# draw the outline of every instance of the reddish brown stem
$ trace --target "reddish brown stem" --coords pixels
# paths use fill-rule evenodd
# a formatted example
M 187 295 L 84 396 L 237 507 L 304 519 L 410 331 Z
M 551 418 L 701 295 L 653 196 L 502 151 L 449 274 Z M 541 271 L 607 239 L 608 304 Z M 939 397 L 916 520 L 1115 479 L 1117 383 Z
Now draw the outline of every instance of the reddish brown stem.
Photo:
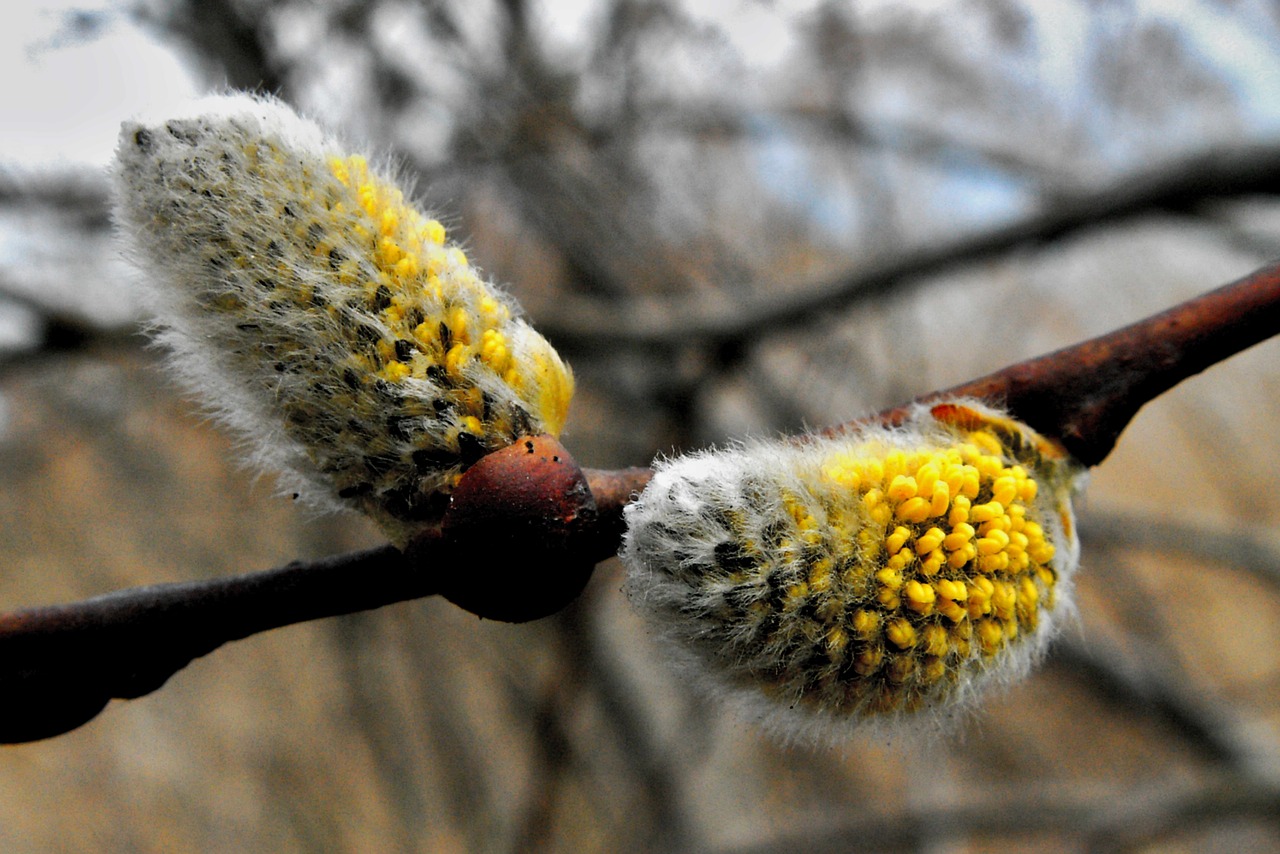
M 67 605 L 45 607 L 0 615 L 0 732 L 0 744 L 29 741 L 67 732 L 95 716 L 111 698 L 135 698 L 154 691 L 186 664 L 228 642 L 282 626 L 376 607 L 434 594 L 430 575 L 410 565 L 396 548 L 385 546 L 235 577 L 134 588 Z
M 983 377 L 920 398 L 920 403 L 961 394 L 1000 404 L 1041 433 L 1059 440 L 1079 462 L 1093 467 L 1107 458 L 1120 434 L 1142 406 L 1185 379 L 1280 332 L 1280 268 L 1279 264 L 1263 268 L 1230 284 L 1111 333 L 1003 369 Z M 893 421 L 906 413 L 905 407 L 887 411 L 881 416 Z

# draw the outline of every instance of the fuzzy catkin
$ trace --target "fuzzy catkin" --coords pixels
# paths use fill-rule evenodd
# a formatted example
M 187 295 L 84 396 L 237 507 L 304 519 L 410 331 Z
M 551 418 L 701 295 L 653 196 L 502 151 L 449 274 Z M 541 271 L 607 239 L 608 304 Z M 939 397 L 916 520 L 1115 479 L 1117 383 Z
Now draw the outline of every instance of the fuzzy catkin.
M 322 508 L 352 507 L 371 515 L 400 546 L 418 530 L 437 523 L 453 487 L 469 465 L 525 434 L 560 433 L 573 387 L 572 375 L 549 344 L 524 321 L 514 301 L 481 278 L 439 223 L 420 212 L 389 177 L 275 99 L 237 94 L 204 98 L 183 115 L 152 123 L 130 122 L 122 126 L 115 175 L 116 220 L 128 253 L 143 271 L 159 340 L 169 349 L 175 374 L 245 441 L 259 467 L 281 472 L 281 487 Z
M 1043 651 L 1067 612 L 1078 553 L 1071 503 L 1085 472 L 1057 446 L 997 410 L 966 400 L 918 408 L 897 428 L 869 424 L 833 438 L 810 437 L 798 443 L 758 442 L 663 462 L 645 492 L 626 510 L 627 532 L 621 556 L 628 568 L 627 593 L 698 681 L 787 740 L 841 739 L 858 726 L 922 718 L 936 725 L 978 696 L 987 685 L 1021 677 Z

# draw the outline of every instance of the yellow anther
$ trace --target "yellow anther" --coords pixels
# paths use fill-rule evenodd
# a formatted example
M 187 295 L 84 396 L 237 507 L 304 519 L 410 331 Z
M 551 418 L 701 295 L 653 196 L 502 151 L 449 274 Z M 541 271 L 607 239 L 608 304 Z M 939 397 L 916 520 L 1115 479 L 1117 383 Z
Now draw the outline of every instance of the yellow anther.
M 906 543 L 911 536 L 911 530 L 904 526 L 898 526 L 894 530 L 885 540 L 885 550 L 891 554 L 898 552 Z
M 969 522 L 969 515 L 971 506 L 971 502 L 969 498 L 963 495 L 956 495 L 951 502 L 951 508 L 947 518 L 948 524 L 953 527 Z
M 991 597 L 994 592 L 994 583 L 989 579 L 982 576 L 976 576 L 970 581 L 968 602 L 968 610 L 971 617 L 979 617 L 991 611 Z
M 987 655 L 993 654 L 1003 646 L 1005 638 L 1003 628 L 998 620 L 990 619 L 983 619 L 977 623 L 977 633 L 979 642 L 983 651 Z
M 876 647 L 866 649 L 859 653 L 855 659 L 854 668 L 855 672 L 862 676 L 868 676 L 876 672 L 883 658 L 883 653 L 881 649 Z
M 944 482 L 936 482 L 933 486 L 932 495 L 930 505 L 930 515 L 936 517 L 946 514 L 949 506 L 950 498 L 950 491 L 948 485 Z
M 445 360 L 445 368 L 450 374 L 459 375 L 470 360 L 473 354 L 471 348 L 463 344 L 456 344 L 447 352 Z
M 924 660 L 923 665 L 920 669 L 918 678 L 925 684 L 932 684 L 938 682 L 945 676 L 947 667 L 942 657 L 931 657 Z
M 918 496 L 908 499 L 899 505 L 895 514 L 901 520 L 913 523 L 919 523 L 925 521 L 930 515 L 930 502 Z
M 832 561 L 828 558 L 824 558 L 815 562 L 810 569 L 809 578 L 810 588 L 817 593 L 823 593 L 830 589 L 835 575 L 832 570 Z
M 887 639 L 900 649 L 906 649 L 912 647 L 916 641 L 916 632 L 914 628 L 907 620 L 899 618 L 890 623 L 886 628 L 885 633 Z
M 1016 606 L 1016 594 L 1012 585 L 1007 582 L 998 580 L 994 582 L 994 590 L 991 597 L 992 609 L 996 616 L 1003 620 L 1011 619 L 1014 615 L 1014 610 Z
M 497 314 L 501 304 L 490 295 L 483 295 L 478 302 L 478 306 L 479 312 L 487 318 Z
M 941 529 L 937 527 L 931 527 L 923 534 L 916 538 L 915 547 L 915 551 L 922 556 L 932 552 L 941 546 L 946 536 L 945 532 Z M 906 530 L 904 527 L 897 530 Z
M 941 477 L 941 470 L 938 464 L 934 462 L 929 462 L 919 467 L 915 474 L 915 478 L 918 488 L 919 494 L 924 495 L 931 495 L 934 487 Z
M 945 553 L 940 549 L 935 549 L 921 562 L 920 569 L 920 573 L 926 576 L 932 576 L 936 574 L 946 562 L 947 558 Z
M 424 344 L 430 344 L 434 343 L 438 340 L 439 326 L 438 322 L 434 321 L 425 321 L 413 329 L 413 334 L 416 339 Z
M 963 467 L 957 463 L 948 463 L 940 479 L 943 482 L 947 483 L 950 493 L 954 495 L 958 495 L 963 485 Z
M 899 475 L 904 474 L 907 468 L 906 454 L 903 451 L 894 449 L 885 454 L 883 461 L 883 466 L 884 478 L 891 483 Z
M 933 605 L 936 600 L 936 594 L 931 586 L 914 580 L 906 583 L 902 590 L 902 595 L 906 603 L 907 607 L 923 615 L 927 615 L 932 612 Z
M 506 340 L 502 333 L 492 329 L 486 330 L 481 337 L 481 357 L 498 371 L 505 370 L 508 352 L 506 346 Z
M 861 476 L 857 469 L 847 465 L 838 463 L 833 463 L 824 466 L 822 471 L 823 477 L 838 484 L 849 491 L 856 491 L 862 483 Z
M 809 596 L 809 588 L 806 582 L 802 581 L 788 587 L 786 593 L 786 600 L 784 603 L 784 608 L 789 609 L 794 609 L 804 605 Z
M 394 268 L 396 275 L 404 279 L 412 278 L 417 276 L 419 272 L 419 265 L 416 255 L 407 255 L 397 261 Z
M 941 579 L 935 582 L 935 587 L 939 596 L 949 600 L 964 601 L 968 598 L 968 589 L 963 581 L 947 579 Z
M 1004 571 L 1008 569 L 1010 565 L 1010 559 L 1008 554 L 1003 552 L 992 554 L 978 556 L 978 568 L 982 571 L 988 573 Z
M 1028 556 L 1034 561 L 1039 564 L 1047 564 L 1051 562 L 1056 552 L 1055 547 L 1048 543 L 1043 543 L 1028 551 Z
M 890 557 L 886 563 L 886 567 L 893 570 L 899 570 L 904 569 L 911 564 L 914 559 L 914 554 L 908 549 L 904 549 Z
M 955 624 L 966 618 L 968 612 L 965 605 L 955 601 L 946 599 L 940 599 L 935 606 L 937 611 Z
M 400 222 L 398 214 L 395 209 L 390 208 L 383 210 L 379 221 L 379 230 L 381 234 L 387 237 L 393 236 L 397 230 Z
M 848 641 L 848 637 L 845 631 L 839 626 L 833 626 L 827 633 L 825 639 L 828 653 L 831 657 L 835 658 L 840 656 L 847 645 Z
M 1004 476 L 996 479 L 993 485 L 993 501 L 1000 504 L 1002 509 L 1012 504 L 1018 493 L 1018 483 L 1015 478 L 1008 476 Z
M 948 651 L 949 647 L 947 630 L 942 625 L 933 624 L 923 627 L 921 633 L 921 645 L 925 653 L 934 656 L 944 656 Z
M 346 163 L 340 158 L 335 156 L 328 159 L 328 164 L 331 171 L 340 182 L 345 185 L 349 185 L 350 181 L 350 177 Z
M 887 497 L 893 501 L 900 502 L 915 497 L 917 493 L 917 485 L 914 478 L 903 475 L 897 475 L 892 480 L 886 492 Z
M 950 534 L 945 537 L 943 541 L 943 546 L 949 551 L 954 552 L 962 548 L 972 540 L 976 532 L 972 526 L 966 523 L 961 523 L 954 526 Z
M 878 634 L 881 623 L 881 618 L 876 612 L 860 609 L 854 612 L 852 619 L 852 626 L 859 636 L 865 639 L 870 639 Z
M 451 309 L 446 320 L 452 338 L 455 342 L 470 343 L 469 319 L 466 310 L 460 306 Z
M 1008 543 L 1008 536 L 1001 531 L 996 530 L 991 532 L 988 536 L 980 538 L 976 541 L 976 547 L 979 555 L 993 555 L 1002 552 Z
M 1023 502 L 1029 504 L 1034 501 L 1038 493 L 1038 486 L 1035 480 L 1028 478 L 1020 483 L 1018 493 L 1018 498 Z
M 992 501 L 984 504 L 973 506 L 970 511 L 970 521 L 976 524 L 984 523 L 1004 515 L 1004 505 L 996 501 Z
M 405 256 L 401 247 L 395 242 L 389 238 L 383 237 L 378 244 L 378 254 L 383 264 L 392 267 Z
M 383 369 L 382 373 L 385 378 L 394 382 L 398 382 L 404 379 L 410 375 L 411 371 L 408 365 L 398 361 L 389 361 Z
M 1003 455 L 1004 449 L 997 438 L 988 432 L 982 431 L 975 431 L 969 434 L 969 440 L 980 449 L 987 454 L 999 457 Z
M 875 575 L 876 580 L 881 584 L 890 589 L 895 591 L 901 588 L 903 581 L 902 573 L 899 569 L 886 567 L 878 571 Z
M 1020 610 L 1024 606 L 1033 611 L 1039 599 L 1039 591 L 1033 581 L 1028 577 L 1024 576 L 1019 582 L 1018 601 Z

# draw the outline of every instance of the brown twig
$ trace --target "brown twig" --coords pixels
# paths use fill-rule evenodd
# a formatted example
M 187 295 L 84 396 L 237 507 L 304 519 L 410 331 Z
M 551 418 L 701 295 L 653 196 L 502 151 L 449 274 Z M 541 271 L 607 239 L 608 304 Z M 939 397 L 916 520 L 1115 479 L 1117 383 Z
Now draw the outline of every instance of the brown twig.
M 404 556 L 389 546 L 227 579 L 137 588 L 78 603 L 0 615 L 0 743 L 46 738 L 73 729 L 95 716 L 111 698 L 134 698 L 153 691 L 184 665 L 230 641 L 289 624 L 368 609 L 440 592 L 485 616 L 524 620 L 568 603 L 580 588 L 591 565 L 616 550 L 623 532 L 622 509 L 652 475 L 648 469 L 582 472 L 557 443 L 544 437 L 527 440 L 482 460 L 466 476 L 472 480 L 446 516 L 442 529 L 418 539 Z M 1096 465 L 1108 455 L 1121 431 L 1142 405 L 1182 380 L 1280 331 L 1280 265 L 1271 266 L 1201 297 L 1117 331 L 926 397 L 923 401 L 964 394 L 1001 403 L 1040 432 L 1059 439 L 1083 464 Z M 489 614 L 484 589 L 492 589 L 497 572 L 527 577 L 532 566 L 552 566 L 559 575 L 551 597 L 530 611 L 502 602 Z M 493 544 L 504 557 L 492 567 L 468 565 L 467 575 L 443 575 L 437 567 L 458 565 L 455 554 L 494 553 Z M 879 416 L 891 420 L 907 410 L 894 408 Z
M 227 642 L 295 623 L 372 608 L 434 594 L 431 575 L 410 564 L 399 551 L 389 545 L 230 578 L 132 588 L 68 605 L 51 606 L 0 615 L 0 694 L 7 699 L 0 706 L 0 742 L 12 743 L 39 739 L 67 732 L 95 716 L 111 698 L 137 698 L 155 690 L 192 660 L 210 652 Z
M 1103 336 L 1004 368 L 986 376 L 920 398 L 921 402 L 966 395 L 998 403 L 1043 434 L 1058 439 L 1079 462 L 1094 467 L 1108 456 L 1120 434 L 1141 407 L 1185 379 L 1280 332 L 1280 264 L 1274 264 L 1213 291 Z M 882 414 L 890 420 L 904 415 L 905 407 Z

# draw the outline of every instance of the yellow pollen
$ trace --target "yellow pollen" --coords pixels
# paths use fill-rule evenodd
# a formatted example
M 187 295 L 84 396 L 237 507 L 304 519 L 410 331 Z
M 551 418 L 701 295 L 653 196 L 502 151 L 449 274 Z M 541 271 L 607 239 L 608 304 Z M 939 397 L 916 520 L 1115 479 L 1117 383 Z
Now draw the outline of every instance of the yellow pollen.
M 929 501 L 917 496 L 908 499 L 899 506 L 896 512 L 896 517 L 906 522 L 919 523 L 930 517 L 931 506 Z
M 936 527 L 932 527 L 916 539 L 915 549 L 918 554 L 923 556 L 932 552 L 941 546 L 946 536 L 942 529 Z M 899 528 L 900 532 L 907 529 Z
M 898 552 L 904 546 L 911 536 L 911 530 L 904 526 L 898 526 L 894 530 L 885 540 L 885 547 L 886 551 L 892 554 Z
M 889 641 L 901 649 L 911 648 L 916 642 L 916 632 L 912 625 L 905 619 L 897 619 L 888 625 L 885 631 L 886 636 Z
M 933 587 L 914 580 L 907 583 L 902 590 L 902 596 L 907 606 L 918 613 L 925 615 L 931 614 L 936 597 Z
M 915 479 L 902 475 L 895 476 L 888 489 L 886 495 L 890 500 L 900 502 L 917 496 L 917 485 Z
M 954 526 L 951 533 L 944 538 L 943 544 L 946 549 L 953 552 L 963 548 L 974 536 L 976 532 L 973 527 L 964 522 Z

